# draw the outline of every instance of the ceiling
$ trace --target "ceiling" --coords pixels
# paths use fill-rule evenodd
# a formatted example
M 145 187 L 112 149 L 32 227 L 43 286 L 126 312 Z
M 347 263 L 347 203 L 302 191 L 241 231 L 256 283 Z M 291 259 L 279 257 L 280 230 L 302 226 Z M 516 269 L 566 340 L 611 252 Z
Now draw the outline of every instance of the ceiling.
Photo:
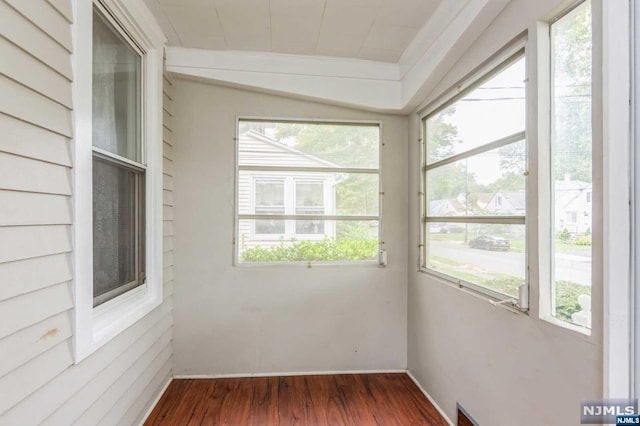
M 170 46 L 214 50 L 248 51 L 353 58 L 382 62 L 397 63 L 403 53 L 440 4 L 442 0 L 144 0 L 167 36 Z

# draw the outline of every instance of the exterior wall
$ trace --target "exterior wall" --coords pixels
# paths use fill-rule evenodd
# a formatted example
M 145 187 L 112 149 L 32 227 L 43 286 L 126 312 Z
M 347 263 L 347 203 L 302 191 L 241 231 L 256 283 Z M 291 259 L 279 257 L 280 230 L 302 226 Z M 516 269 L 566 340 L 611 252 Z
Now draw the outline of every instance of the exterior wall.
M 72 349 L 73 327 L 71 244 L 73 191 L 71 184 L 73 162 L 71 153 L 73 105 L 72 100 L 72 0 L 0 0 L 0 27 L 4 36 L 0 40 L 0 191 L 0 351 L 0 425 L 136 424 L 172 374 L 172 185 L 171 84 L 166 80 L 165 107 L 165 225 L 164 252 L 165 270 L 164 303 L 155 310 L 80 363 L 74 364 Z
M 407 123 L 406 117 L 383 115 L 189 81 L 175 80 L 176 136 L 182 143 L 176 147 L 175 272 L 176 281 L 174 322 L 175 353 L 175 373 L 179 375 L 200 375 L 327 371 L 404 369 L 406 365 L 406 283 Z M 236 116 L 328 119 L 383 120 L 382 189 L 386 194 L 383 203 L 383 235 L 389 254 L 389 264 L 385 269 L 374 266 L 273 266 L 267 267 L 247 266 L 233 267 L 235 152 Z
M 602 296 L 598 271 L 598 259 L 594 256 L 593 325 L 592 336 L 586 336 L 539 319 L 538 290 L 539 269 L 533 265 L 529 272 L 531 286 L 529 315 L 516 315 L 452 286 L 433 276 L 418 272 L 419 206 L 418 196 L 409 197 L 409 218 L 408 369 L 451 419 L 455 419 L 457 401 L 482 425 L 545 425 L 578 424 L 580 400 L 602 398 Z M 536 1 L 513 0 L 445 77 L 425 104 L 453 85 L 497 50 L 524 30 L 529 30 L 529 50 L 528 75 L 531 93 L 536 93 L 536 20 L 548 16 L 564 2 L 553 0 Z M 410 143 L 410 166 L 409 194 L 417 194 L 420 173 L 419 144 Z M 415 141 L 421 136 L 418 118 L 412 118 L 409 141 Z M 535 256 L 538 248 L 535 229 L 530 235 L 530 257 Z M 536 156 L 530 152 L 530 171 L 536 170 Z M 535 114 L 537 106 L 532 99 L 528 106 L 530 114 Z M 536 138 L 537 130 L 532 125 L 527 132 L 530 138 Z M 529 181 L 531 192 L 538 189 L 534 178 Z

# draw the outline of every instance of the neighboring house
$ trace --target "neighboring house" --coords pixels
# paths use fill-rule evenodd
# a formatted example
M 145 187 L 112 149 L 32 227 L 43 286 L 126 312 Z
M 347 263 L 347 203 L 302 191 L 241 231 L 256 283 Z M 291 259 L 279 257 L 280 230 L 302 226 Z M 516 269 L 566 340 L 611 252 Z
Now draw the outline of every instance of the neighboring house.
M 496 191 L 483 208 L 487 211 L 499 215 L 510 215 L 517 216 L 524 215 L 526 211 L 526 196 L 525 191 Z
M 344 179 L 344 175 L 340 173 L 297 171 L 245 170 L 242 166 L 249 168 L 274 167 L 318 168 L 337 167 L 337 165 L 291 147 L 255 130 L 251 130 L 239 135 L 239 163 L 241 168 L 238 179 L 239 195 L 238 204 L 240 214 L 272 215 L 294 215 L 298 214 L 321 215 L 335 215 L 335 199 L 336 185 Z M 300 240 L 320 240 L 326 237 L 335 236 L 335 224 L 329 221 L 315 220 L 298 221 L 278 219 L 257 219 L 255 220 L 239 220 L 239 233 L 240 243 L 250 248 L 257 245 L 279 244 L 283 241 Z
M 592 221 L 592 184 L 588 182 L 578 181 L 571 180 L 569 176 L 565 176 L 565 180 L 555 181 L 555 188 L 556 200 L 554 214 L 554 220 L 556 232 L 561 232 L 565 229 L 572 234 L 583 234 L 591 231 Z
M 429 215 L 434 216 L 460 216 L 465 214 L 465 205 L 455 198 L 450 199 L 432 200 L 429 204 Z

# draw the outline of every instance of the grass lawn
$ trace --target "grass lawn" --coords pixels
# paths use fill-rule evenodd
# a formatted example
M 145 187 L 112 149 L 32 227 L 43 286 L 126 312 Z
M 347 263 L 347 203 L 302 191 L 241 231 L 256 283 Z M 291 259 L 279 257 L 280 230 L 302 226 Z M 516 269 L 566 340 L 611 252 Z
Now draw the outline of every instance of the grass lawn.
M 479 270 L 458 262 L 454 260 L 437 256 L 430 256 L 430 268 L 441 273 L 475 284 L 479 285 L 508 296 L 518 298 L 518 288 L 523 283 L 523 279 L 511 275 Z M 578 297 L 583 294 L 591 295 L 591 287 L 581 285 L 568 281 L 558 281 L 556 284 L 556 317 L 567 322 L 572 322 L 571 315 L 581 309 L 578 303 Z
M 561 253 L 581 254 L 588 255 L 592 247 L 588 246 L 580 245 L 563 242 L 556 240 L 555 244 L 556 252 Z M 444 241 L 465 243 L 464 233 L 450 233 L 448 234 L 430 234 L 430 239 L 433 241 Z M 511 251 L 521 252 L 525 251 L 525 240 L 510 240 Z M 467 241 L 475 237 L 475 235 L 469 235 Z

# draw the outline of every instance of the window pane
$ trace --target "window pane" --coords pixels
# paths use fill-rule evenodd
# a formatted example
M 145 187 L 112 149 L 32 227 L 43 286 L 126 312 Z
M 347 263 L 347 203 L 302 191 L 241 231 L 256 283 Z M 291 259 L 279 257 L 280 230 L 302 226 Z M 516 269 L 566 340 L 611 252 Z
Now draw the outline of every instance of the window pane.
M 428 248 L 427 267 L 433 270 L 517 299 L 519 286 L 525 282 L 525 225 L 479 224 L 439 223 L 429 223 L 427 227 L 427 240 Z
M 239 125 L 239 165 L 314 167 L 369 168 L 379 168 L 379 146 L 380 142 L 379 127 L 375 125 L 369 125 L 306 123 L 259 122 L 242 120 Z
M 256 181 L 255 188 L 256 209 L 260 208 L 264 208 L 268 210 L 276 210 L 277 212 L 284 213 L 284 181 Z
M 251 235 L 251 228 L 255 225 L 253 220 L 242 218 L 239 222 L 239 254 L 241 262 L 274 262 L 297 261 L 376 261 L 378 254 L 378 221 L 333 221 L 329 220 L 321 221 L 291 220 L 281 221 L 289 234 L 287 238 L 283 237 L 279 238 Z M 313 223 L 316 230 L 321 228 L 323 232 L 293 235 L 299 229 L 309 230 L 304 223 Z
M 318 208 L 323 211 L 324 203 L 324 182 L 314 183 L 296 182 L 296 214 L 303 214 L 307 211 L 315 211 L 311 214 L 317 214 Z
M 361 216 L 377 216 L 379 209 L 379 175 L 371 173 L 331 173 L 309 172 L 292 172 L 282 171 L 272 172 L 241 170 L 239 174 L 238 185 L 238 214 L 253 214 L 252 205 L 261 208 L 254 213 L 267 214 L 290 214 L 314 214 Z M 282 198 L 276 200 L 274 195 L 267 195 L 268 188 L 260 186 L 260 194 L 254 192 L 259 189 L 251 184 L 257 179 L 280 179 L 280 185 L 277 190 L 275 185 L 271 185 L 271 191 L 282 194 Z M 270 206 L 265 203 L 278 201 L 275 205 Z M 300 181 L 314 181 L 308 184 Z M 254 196 L 259 198 L 252 202 Z M 273 197 L 268 199 L 263 197 Z
M 427 171 L 428 216 L 492 216 L 499 215 L 524 216 L 526 209 L 526 189 L 524 176 L 526 161 L 525 154 L 526 146 L 524 140 Z
M 255 180 L 255 203 L 254 210 L 255 214 L 277 214 L 281 215 L 285 214 L 285 186 L 283 180 L 275 180 L 271 181 L 267 180 Z M 283 235 L 285 231 L 284 221 L 280 220 L 257 220 L 255 223 L 254 234 L 276 235 Z
M 120 294 L 119 288 L 126 286 L 122 292 L 141 284 L 137 276 L 142 263 L 138 251 L 143 249 L 137 245 L 139 240 L 138 224 L 140 209 L 138 202 L 138 185 L 143 176 L 126 168 L 102 160 L 94 159 L 93 164 L 93 242 L 94 298 L 98 304 Z M 106 299 L 102 296 L 112 292 Z
M 591 279 L 592 185 L 592 123 L 591 118 L 592 56 L 591 7 L 586 1 L 551 26 L 552 70 L 552 128 L 551 141 L 553 189 L 552 194 L 554 235 L 552 240 L 553 258 L 553 314 L 560 319 L 591 328 L 590 298 L 578 297 L 590 294 Z
M 427 154 L 427 164 L 428 164 L 525 130 L 525 59 L 522 57 L 454 103 L 441 111 L 429 117 L 426 121 L 426 135 L 428 143 Z
M 106 19 L 101 14 L 98 10 L 94 10 L 93 31 L 93 145 L 100 148 L 137 162 L 142 162 L 141 143 L 141 100 L 140 95 L 141 57 Z

